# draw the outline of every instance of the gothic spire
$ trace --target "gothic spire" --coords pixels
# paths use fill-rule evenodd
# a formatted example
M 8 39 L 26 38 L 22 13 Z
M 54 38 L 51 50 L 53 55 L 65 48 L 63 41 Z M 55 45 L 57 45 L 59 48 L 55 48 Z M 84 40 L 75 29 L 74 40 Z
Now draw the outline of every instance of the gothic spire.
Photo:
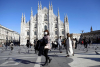
M 66 22 L 66 17 L 64 13 L 64 22 Z
M 39 6 L 39 0 L 38 3 L 38 9 L 40 9 Z
M 53 7 L 52 6 L 52 1 L 51 4 L 51 11 Z
M 66 22 L 68 22 L 68 18 L 66 13 Z
M 31 9 L 31 16 L 33 16 L 32 6 Z
M 40 2 L 40 9 L 42 9 L 41 0 Z
M 23 12 L 22 15 L 21 22 L 23 22 Z
M 58 17 L 59 15 L 59 7 L 58 9 Z
M 50 9 L 50 0 L 49 2 L 49 11 Z
M 24 14 L 24 24 L 25 22 L 25 12 Z

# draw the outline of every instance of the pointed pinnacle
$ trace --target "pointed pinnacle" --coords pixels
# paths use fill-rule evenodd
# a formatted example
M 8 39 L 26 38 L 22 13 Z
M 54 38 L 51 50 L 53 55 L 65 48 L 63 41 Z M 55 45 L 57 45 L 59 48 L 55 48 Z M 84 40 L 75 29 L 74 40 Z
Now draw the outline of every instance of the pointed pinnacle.
M 51 2 L 51 7 L 52 5 L 52 0 Z
M 24 12 L 24 16 L 25 18 L 25 14 Z
M 39 6 L 39 2 L 38 0 L 38 4 Z

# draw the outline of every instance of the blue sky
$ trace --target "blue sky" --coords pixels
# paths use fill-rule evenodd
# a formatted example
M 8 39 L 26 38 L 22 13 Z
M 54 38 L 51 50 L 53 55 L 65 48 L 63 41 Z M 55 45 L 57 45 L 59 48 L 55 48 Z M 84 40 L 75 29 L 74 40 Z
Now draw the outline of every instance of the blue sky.
M 60 14 L 60 18 L 63 22 L 64 20 L 64 14 L 67 14 L 68 16 L 69 25 L 70 33 L 81 33 L 81 30 L 84 30 L 84 32 L 90 32 L 90 28 L 92 25 L 93 30 L 100 30 L 100 0 L 0 0 L 0 24 L 6 27 L 19 33 L 20 33 L 20 29 L 21 19 L 22 13 L 25 13 L 26 19 L 26 21 L 29 21 L 30 20 L 31 10 L 31 6 L 33 10 L 33 15 L 35 15 L 37 13 L 38 1 L 41 1 L 42 6 L 42 8 L 45 7 L 47 7 L 48 9 L 49 5 L 49 1 L 52 2 L 54 14 L 57 15 L 58 7 L 59 9 Z

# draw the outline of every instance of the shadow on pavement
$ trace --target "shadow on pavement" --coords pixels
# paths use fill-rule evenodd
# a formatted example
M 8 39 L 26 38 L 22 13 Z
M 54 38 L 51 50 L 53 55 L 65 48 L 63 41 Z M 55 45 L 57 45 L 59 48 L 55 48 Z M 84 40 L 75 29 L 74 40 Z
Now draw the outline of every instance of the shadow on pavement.
M 60 56 L 54 55 L 53 55 L 47 55 L 51 58 L 52 58 L 51 64 L 50 62 L 47 66 L 44 67 L 72 67 L 68 64 L 74 61 L 73 60 L 71 57 Z M 41 60 L 43 61 L 41 62 L 45 62 L 45 57 L 43 56 Z M 42 65 L 42 67 L 43 67 L 43 66 Z
M 77 58 L 81 58 L 93 60 L 99 62 L 100 62 L 100 58 L 96 58 L 84 57 L 79 57 Z
M 49 55 L 47 56 L 54 57 L 65 57 L 67 56 L 63 56 L 53 55 Z
M 28 60 L 18 59 L 13 60 L 16 62 L 19 62 L 25 64 L 30 64 L 31 63 L 35 64 L 39 64 L 41 63 L 33 62 L 32 62 Z M 40 62 L 43 63 L 45 62 Z

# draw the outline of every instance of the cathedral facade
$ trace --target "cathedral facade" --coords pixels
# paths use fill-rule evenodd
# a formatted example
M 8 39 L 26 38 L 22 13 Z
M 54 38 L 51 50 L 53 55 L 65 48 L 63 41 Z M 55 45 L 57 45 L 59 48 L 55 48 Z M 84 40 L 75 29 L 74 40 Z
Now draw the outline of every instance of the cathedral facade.
M 27 23 L 25 19 L 25 13 L 23 17 L 23 12 L 22 15 L 21 22 L 21 26 L 20 41 L 20 45 L 26 45 L 26 44 L 28 41 L 32 44 L 34 44 L 34 40 L 37 39 L 41 39 L 44 35 L 44 30 L 49 30 L 50 38 L 51 38 L 51 42 L 54 41 L 56 41 L 60 35 L 61 37 L 62 35 L 62 39 L 66 38 L 66 34 L 69 33 L 69 25 L 68 18 L 66 15 L 64 18 L 64 24 L 60 19 L 59 9 L 58 12 L 58 16 L 56 16 L 53 12 L 53 7 L 51 2 L 51 6 L 49 2 L 49 9 L 48 9 L 45 7 L 42 8 L 41 2 L 40 5 L 38 2 L 38 7 L 37 14 L 33 16 L 33 11 L 31 7 L 31 14 L 30 19 Z

